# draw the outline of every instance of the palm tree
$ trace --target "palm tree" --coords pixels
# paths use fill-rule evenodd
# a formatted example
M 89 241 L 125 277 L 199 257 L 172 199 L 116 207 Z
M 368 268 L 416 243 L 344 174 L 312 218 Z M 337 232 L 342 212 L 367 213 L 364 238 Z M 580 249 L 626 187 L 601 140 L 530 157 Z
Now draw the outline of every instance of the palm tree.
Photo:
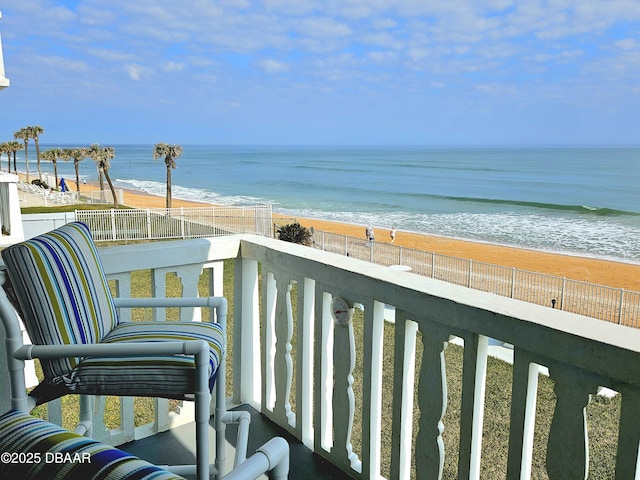
M 29 129 L 29 136 L 34 139 L 36 151 L 37 159 L 37 168 L 40 181 L 42 176 L 40 165 L 41 158 L 40 154 L 39 141 L 39 135 L 44 133 L 44 129 L 40 126 L 37 125 L 33 126 L 25 127 Z
M 16 152 L 21 149 L 24 148 L 22 144 L 14 140 L 11 141 L 7 142 L 8 143 L 8 147 L 10 151 L 13 155 L 14 173 L 18 174 L 17 173 L 16 154 Z M 9 167 L 9 173 L 11 169 Z
M 7 153 L 9 165 L 9 169 L 10 167 L 10 155 L 7 142 L 3 142 L 1 143 L 0 144 L 0 171 L 2 168 L 2 154 Z
M 74 163 L 75 174 L 76 180 L 76 189 L 78 193 L 80 192 L 79 171 L 79 162 L 86 158 L 90 157 L 89 149 L 85 147 L 77 147 L 73 148 L 66 148 L 62 150 L 62 155 L 61 157 L 63 160 L 68 159 L 73 159 Z
M 167 168 L 167 174 L 166 209 L 171 208 L 171 169 L 175 169 L 177 165 L 176 166 L 175 160 L 182 154 L 183 150 L 182 146 L 178 145 L 170 145 L 163 143 L 159 143 L 155 145 L 153 155 L 154 160 L 163 157 Z
M 101 179 L 103 174 L 107 181 L 112 194 L 113 204 L 114 202 L 114 208 L 118 208 L 118 204 L 115 189 L 109 174 L 110 162 L 115 156 L 115 151 L 113 147 L 101 147 L 97 144 L 94 144 L 87 150 L 95 162 Z
M 25 154 L 26 174 L 26 178 L 28 184 L 30 181 L 29 175 L 28 160 L 28 143 L 30 136 L 29 127 L 24 127 L 14 133 L 14 138 L 18 139 L 22 139 L 24 143 Z M 14 163 L 14 169 L 15 167 L 15 161 Z
M 8 142 L 4 142 L 0 145 L 2 149 L 2 153 L 6 153 L 8 162 L 7 168 L 7 172 L 10 173 L 11 169 L 11 156 L 12 148 L 11 143 L 13 142 L 6 141 Z M 0 155 L 1 157 L 1 152 Z M 0 163 L 1 165 L 1 160 Z
M 62 153 L 61 149 L 56 147 L 57 148 L 51 148 L 42 152 L 41 157 L 43 159 L 46 161 L 51 161 L 53 164 L 55 180 L 55 185 L 57 189 L 58 184 L 57 163 L 57 159 L 61 158 Z

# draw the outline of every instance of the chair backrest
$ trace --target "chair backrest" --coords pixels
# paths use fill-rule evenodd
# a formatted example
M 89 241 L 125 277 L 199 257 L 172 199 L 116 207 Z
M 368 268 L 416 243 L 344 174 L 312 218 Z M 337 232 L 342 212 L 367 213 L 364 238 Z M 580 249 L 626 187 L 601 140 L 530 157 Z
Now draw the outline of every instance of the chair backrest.
M 47 233 L 8 247 L 1 252 L 27 331 L 33 343 L 41 345 L 70 344 L 90 344 L 99 342 L 118 322 L 116 308 L 94 243 L 87 225 L 79 222 L 73 222 Z M 65 358 L 41 362 L 47 382 L 57 383 L 57 379 L 68 375 L 79 362 L 80 358 Z

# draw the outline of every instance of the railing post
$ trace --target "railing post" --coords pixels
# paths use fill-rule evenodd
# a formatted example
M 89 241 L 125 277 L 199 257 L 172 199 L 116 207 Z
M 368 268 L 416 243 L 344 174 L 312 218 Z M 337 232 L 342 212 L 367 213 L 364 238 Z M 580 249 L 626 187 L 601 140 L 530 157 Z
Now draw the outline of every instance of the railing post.
M 399 265 L 402 265 L 403 263 L 403 248 L 404 247 L 401 246 L 397 247 L 399 250 Z
M 431 278 L 434 278 L 435 276 L 435 254 L 433 251 L 431 254 Z
M 511 293 L 510 298 L 514 298 L 515 292 L 515 283 L 516 269 L 514 266 L 512 269 L 511 288 Z
M 468 288 L 471 288 L 472 281 L 473 265 L 473 260 L 471 259 L 469 260 L 468 277 Z
M 151 213 L 150 209 L 147 209 L 146 211 L 147 229 L 148 239 L 151 239 Z
M 623 308 L 624 296 L 625 291 L 622 287 L 620 290 L 620 299 L 618 317 L 618 324 L 621 324 Z
M 180 207 L 180 216 L 181 232 L 181 236 L 183 239 L 186 238 L 185 233 L 185 222 L 184 211 L 184 207 Z
M 109 211 L 111 212 L 110 217 L 111 215 L 112 233 L 112 238 L 114 241 L 117 240 L 117 234 L 115 218 L 115 211 L 116 210 L 112 209 Z
M 234 262 L 234 288 L 235 300 L 234 304 L 233 349 L 233 400 L 238 403 L 251 402 L 259 403 L 261 400 L 262 378 L 260 344 L 258 270 L 258 261 L 243 258 L 239 255 Z
M 565 299 L 566 283 L 566 278 L 564 277 L 562 278 L 561 295 L 561 301 L 560 310 L 564 310 Z

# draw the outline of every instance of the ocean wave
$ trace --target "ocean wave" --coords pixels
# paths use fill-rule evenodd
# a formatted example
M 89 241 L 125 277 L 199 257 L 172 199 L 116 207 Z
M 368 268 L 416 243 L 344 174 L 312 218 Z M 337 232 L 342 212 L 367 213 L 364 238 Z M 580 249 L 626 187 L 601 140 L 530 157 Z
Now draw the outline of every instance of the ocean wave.
M 418 214 L 406 212 L 334 212 L 310 210 L 286 212 L 292 215 L 345 222 L 363 226 L 370 225 L 377 229 L 387 230 L 394 226 L 400 230 L 466 240 L 497 244 L 570 255 L 575 255 L 593 258 L 640 263 L 640 244 L 637 240 L 640 235 L 640 225 L 607 222 L 606 218 L 544 216 L 546 215 L 505 213 L 481 214 L 466 213 L 438 214 Z
M 224 196 L 210 190 L 205 189 L 189 188 L 178 185 L 172 185 L 172 197 L 178 199 L 229 206 L 262 203 L 270 203 L 257 197 L 240 195 L 236 196 Z M 115 184 L 125 188 L 142 191 L 149 194 L 164 197 L 166 194 L 166 184 L 161 182 L 126 179 L 116 179 Z
M 471 202 L 477 204 L 497 205 L 506 206 L 525 207 L 539 209 L 562 211 L 592 214 L 603 216 L 612 215 L 619 215 L 640 216 L 640 213 L 610 208 L 582 205 L 574 205 L 540 202 L 505 199 L 499 199 L 472 197 L 450 196 L 424 194 L 408 194 L 408 196 L 419 198 L 427 198 L 440 199 L 458 202 Z

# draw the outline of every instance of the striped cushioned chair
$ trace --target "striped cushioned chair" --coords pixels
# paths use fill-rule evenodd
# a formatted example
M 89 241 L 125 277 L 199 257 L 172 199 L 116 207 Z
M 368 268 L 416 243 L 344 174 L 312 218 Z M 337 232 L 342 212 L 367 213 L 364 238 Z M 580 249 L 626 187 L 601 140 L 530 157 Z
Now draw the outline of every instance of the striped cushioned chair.
M 0 451 L 6 456 L 0 463 L 0 478 L 7 479 L 34 480 L 40 479 L 117 480 L 174 480 L 183 478 L 115 448 L 80 435 L 69 432 L 55 425 L 17 410 L 11 410 L 0 416 Z
M 33 404 L 43 403 L 68 393 L 91 395 L 148 396 L 178 399 L 196 399 L 197 470 L 199 478 L 207 478 L 209 469 L 207 432 L 211 394 L 216 376 L 224 374 L 226 300 L 221 297 L 189 299 L 149 299 L 147 306 L 198 306 L 216 308 L 217 323 L 195 322 L 123 322 L 118 319 L 117 306 L 141 306 L 141 299 L 113 299 L 99 257 L 88 227 L 75 221 L 48 233 L 3 249 L 2 256 L 27 331 L 35 347 L 28 353 L 23 349 L 13 354 L 20 361 L 34 356 L 41 359 L 45 379 L 31 394 L 31 401 L 24 401 L 24 392 L 12 392 L 14 407 L 28 412 Z M 216 428 L 220 443 L 224 443 L 224 424 L 230 417 L 224 410 L 224 380 L 217 389 Z M 81 408 L 81 421 L 89 423 L 92 416 L 87 398 Z M 3 308 L 1 312 L 6 325 L 7 309 Z M 247 451 L 238 453 L 237 458 L 243 459 Z M 217 470 L 224 467 L 216 460 Z

